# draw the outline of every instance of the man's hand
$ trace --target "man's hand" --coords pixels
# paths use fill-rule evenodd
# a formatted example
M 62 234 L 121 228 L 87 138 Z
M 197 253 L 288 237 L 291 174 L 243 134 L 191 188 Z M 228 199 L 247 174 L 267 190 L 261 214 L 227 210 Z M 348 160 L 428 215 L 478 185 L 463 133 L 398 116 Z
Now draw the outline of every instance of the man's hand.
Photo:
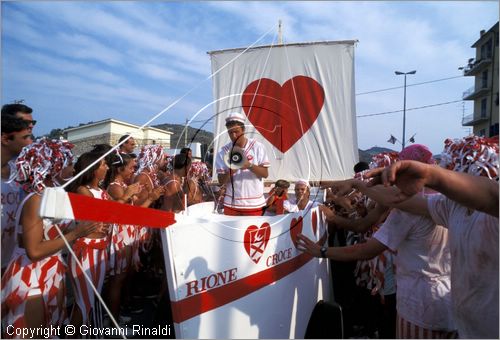
M 244 169 L 249 169 L 252 165 L 252 163 L 247 159 L 249 158 L 244 157 L 244 161 L 242 165 L 241 169 L 246 170 Z
M 331 187 L 337 196 L 345 196 L 349 194 L 354 190 L 358 190 L 358 187 L 362 182 L 358 180 L 354 179 L 347 179 L 349 180 L 335 181 L 334 181 Z
M 321 253 L 320 252 L 321 246 L 317 244 L 302 234 L 297 234 L 297 249 L 298 249 L 305 252 L 310 254 L 315 257 L 320 257 Z
M 386 168 L 378 168 L 367 172 L 364 176 L 374 178 L 369 184 L 371 186 L 381 183 L 385 186 L 396 185 L 400 190 L 398 197 L 401 201 L 419 192 L 421 192 L 429 179 L 429 173 L 430 165 L 415 161 L 399 161 Z
M 333 210 L 322 204 L 318 206 L 318 207 L 321 213 L 322 212 L 325 216 L 327 221 L 329 221 L 333 220 L 334 216 L 335 216 L 335 212 Z

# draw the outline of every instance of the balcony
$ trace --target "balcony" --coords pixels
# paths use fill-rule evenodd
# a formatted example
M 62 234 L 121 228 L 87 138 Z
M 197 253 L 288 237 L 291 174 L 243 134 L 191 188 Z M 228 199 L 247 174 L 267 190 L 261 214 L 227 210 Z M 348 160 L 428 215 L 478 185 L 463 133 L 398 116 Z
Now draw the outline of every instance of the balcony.
M 473 100 L 481 97 L 489 93 L 490 89 L 487 85 L 483 84 L 481 84 L 477 86 L 473 86 L 464 92 L 463 93 L 463 100 Z
M 472 76 L 477 74 L 481 72 L 487 68 L 491 63 L 492 62 L 491 55 L 492 54 L 489 54 L 477 60 L 473 58 L 469 60 L 468 65 L 464 67 L 463 72 L 464 76 Z
M 475 115 L 473 114 L 463 117 L 462 122 L 462 126 L 474 126 L 478 124 L 483 122 L 488 121 L 489 117 L 490 116 L 486 113 L 485 113 L 481 115 Z

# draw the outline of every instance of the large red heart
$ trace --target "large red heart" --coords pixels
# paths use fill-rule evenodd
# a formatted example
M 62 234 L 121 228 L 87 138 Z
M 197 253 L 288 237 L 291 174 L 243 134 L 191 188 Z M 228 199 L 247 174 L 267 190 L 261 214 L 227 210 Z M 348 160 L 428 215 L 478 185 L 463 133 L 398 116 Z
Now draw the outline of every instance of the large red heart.
M 249 120 L 261 134 L 265 138 L 280 151 L 284 153 L 290 149 L 310 128 L 316 120 L 323 106 L 325 94 L 322 86 L 314 79 L 304 76 L 295 76 L 285 82 L 282 86 L 272 79 L 262 78 L 254 81 L 247 86 L 242 97 L 242 106 Z
M 303 219 L 301 215 L 298 219 L 293 218 L 290 224 L 290 236 L 295 247 L 297 247 L 297 234 L 298 234 L 302 232 L 303 224 Z
M 254 225 L 249 226 L 245 232 L 244 237 L 244 246 L 246 251 L 254 263 L 255 262 L 257 264 L 262 256 L 270 238 L 271 228 L 268 222 L 264 222 L 260 228 Z

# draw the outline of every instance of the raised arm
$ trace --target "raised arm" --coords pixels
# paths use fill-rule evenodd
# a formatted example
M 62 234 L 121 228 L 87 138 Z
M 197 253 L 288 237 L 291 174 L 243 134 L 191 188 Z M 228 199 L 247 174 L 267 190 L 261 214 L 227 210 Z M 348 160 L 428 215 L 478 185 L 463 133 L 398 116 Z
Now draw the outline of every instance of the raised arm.
M 499 188 L 497 182 L 486 177 L 474 176 L 445 169 L 435 165 L 429 165 L 413 161 L 402 161 L 395 163 L 387 168 L 369 172 L 367 175 L 377 177 L 384 185 L 395 184 L 400 190 L 398 197 L 401 201 L 419 191 L 425 186 L 440 192 L 449 198 L 469 208 L 484 212 L 498 218 L 499 212 Z
M 353 190 L 357 190 L 369 197 L 378 203 L 384 206 L 400 209 L 413 214 L 429 216 L 426 198 L 421 195 L 414 195 L 410 198 L 404 194 L 404 200 L 401 195 L 401 191 L 397 188 L 393 187 L 385 187 L 381 185 L 370 186 L 366 183 L 360 180 L 354 179 L 338 182 L 333 187 L 340 192 L 349 192 Z M 420 186 L 420 192 L 424 187 Z
M 389 210 L 389 208 L 383 205 L 377 204 L 375 208 L 371 209 L 365 217 L 354 219 L 347 218 L 336 215 L 329 221 L 333 222 L 336 226 L 359 233 L 363 233 L 367 231 L 374 225 L 380 222 Z

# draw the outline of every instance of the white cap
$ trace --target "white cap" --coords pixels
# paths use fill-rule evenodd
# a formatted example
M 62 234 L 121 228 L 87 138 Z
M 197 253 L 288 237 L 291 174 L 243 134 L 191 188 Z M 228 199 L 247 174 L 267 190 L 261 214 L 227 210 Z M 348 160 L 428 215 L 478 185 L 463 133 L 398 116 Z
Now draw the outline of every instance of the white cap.
M 308 186 L 306 187 L 310 187 L 309 182 L 307 180 L 303 179 L 299 179 L 295 182 L 295 186 L 299 184 L 302 184 Z
M 231 112 L 226 118 L 226 123 L 231 121 L 235 121 L 243 123 L 245 123 L 245 116 L 240 113 L 236 112 Z

